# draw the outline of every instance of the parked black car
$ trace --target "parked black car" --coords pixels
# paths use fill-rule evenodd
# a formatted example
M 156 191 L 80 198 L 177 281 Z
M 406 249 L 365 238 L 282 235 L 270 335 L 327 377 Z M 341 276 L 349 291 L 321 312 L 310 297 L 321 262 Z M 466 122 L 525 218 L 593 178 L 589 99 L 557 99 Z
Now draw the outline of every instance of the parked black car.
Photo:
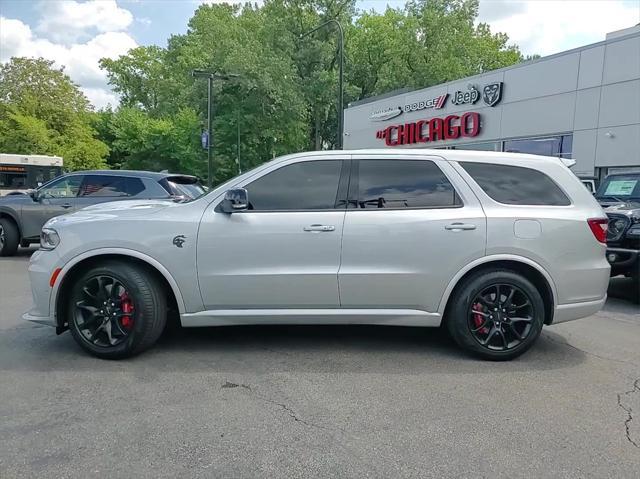
M 197 177 L 188 175 L 139 171 L 109 170 L 74 172 L 54 179 L 28 194 L 22 194 L 0 197 L 0 256 L 14 255 L 19 245 L 25 246 L 38 242 L 41 229 L 45 222 L 55 216 L 72 212 L 93 204 L 111 201 L 131 199 L 164 199 L 180 201 L 192 199 L 204 194 L 205 190 Z
M 624 275 L 634 278 L 636 282 L 640 284 L 640 172 L 636 173 L 618 174 L 609 175 L 602 183 L 596 193 L 596 197 L 605 210 L 609 219 L 607 238 L 607 258 L 612 267 L 611 276 Z

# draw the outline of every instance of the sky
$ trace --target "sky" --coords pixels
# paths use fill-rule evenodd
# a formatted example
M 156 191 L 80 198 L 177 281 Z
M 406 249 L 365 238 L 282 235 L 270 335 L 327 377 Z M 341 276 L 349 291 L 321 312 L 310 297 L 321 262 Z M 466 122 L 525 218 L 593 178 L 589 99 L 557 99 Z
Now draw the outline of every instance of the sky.
M 136 46 L 153 44 L 164 46 L 171 35 L 185 33 L 188 21 L 200 3 L 223 3 L 222 0 L 0 0 L 0 62 L 4 63 L 12 56 L 44 57 L 55 61 L 57 66 L 64 66 L 67 74 L 78 84 L 94 106 L 100 108 L 109 104 L 116 106 L 119 100 L 107 84 L 106 74 L 98 66 L 99 59 L 104 57 L 117 58 Z M 640 0 L 481 0 L 478 21 L 488 23 L 493 31 L 507 33 L 511 41 L 519 46 L 524 55 L 539 54 L 543 56 L 604 40 L 606 33 L 640 24 Z M 404 5 L 404 0 L 360 0 L 357 7 L 363 10 L 383 11 L 388 7 L 398 7 Z

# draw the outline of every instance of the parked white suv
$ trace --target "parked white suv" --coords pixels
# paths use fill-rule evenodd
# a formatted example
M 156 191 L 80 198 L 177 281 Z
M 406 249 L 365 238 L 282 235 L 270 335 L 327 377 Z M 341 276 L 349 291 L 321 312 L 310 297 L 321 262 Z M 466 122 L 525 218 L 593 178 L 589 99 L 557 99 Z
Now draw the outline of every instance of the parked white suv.
M 363 150 L 301 153 L 278 158 L 227 182 L 204 196 L 185 204 L 166 201 L 125 201 L 97 205 L 49 221 L 42 230 L 41 249 L 32 255 L 30 270 L 35 306 L 24 318 L 52 325 L 60 332 L 70 329 L 76 341 L 89 352 L 102 358 L 123 358 L 140 352 L 156 343 L 167 322 L 167 311 L 176 310 L 183 327 L 252 324 L 368 324 L 445 327 L 460 346 L 484 358 L 500 360 L 517 357 L 535 343 L 543 326 L 592 315 L 604 305 L 610 268 L 605 258 L 606 217 L 598 203 L 560 159 L 528 155 L 446 150 Z

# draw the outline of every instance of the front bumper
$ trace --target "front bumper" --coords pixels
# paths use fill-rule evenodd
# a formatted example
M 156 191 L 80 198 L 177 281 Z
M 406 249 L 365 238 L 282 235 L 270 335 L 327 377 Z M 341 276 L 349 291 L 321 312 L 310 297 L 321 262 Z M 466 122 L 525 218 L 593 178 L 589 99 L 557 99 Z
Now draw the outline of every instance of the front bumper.
M 611 267 L 611 276 L 616 276 L 622 274 L 631 273 L 635 272 L 637 275 L 640 270 L 640 251 L 634 249 L 618 248 L 608 247 L 606 251 L 606 257 Z
M 55 250 L 51 251 L 37 250 L 31 257 L 28 270 L 31 287 L 34 306 L 31 310 L 22 315 L 22 319 L 56 327 L 55 313 L 51 308 L 50 302 L 52 289 L 49 283 L 53 272 L 58 266 L 60 259 Z

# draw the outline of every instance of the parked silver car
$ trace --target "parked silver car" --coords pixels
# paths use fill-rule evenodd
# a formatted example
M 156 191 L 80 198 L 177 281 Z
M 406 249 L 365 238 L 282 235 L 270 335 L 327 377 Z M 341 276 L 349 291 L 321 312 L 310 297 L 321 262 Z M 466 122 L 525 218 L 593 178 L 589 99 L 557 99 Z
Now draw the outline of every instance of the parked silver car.
M 184 327 L 250 324 L 368 324 L 445 327 L 460 346 L 486 359 L 507 360 L 522 354 L 535 342 L 544 326 L 592 315 L 604 305 L 610 269 L 605 257 L 607 219 L 599 204 L 560 159 L 520 154 L 442 150 L 363 150 L 301 153 L 278 158 L 232 180 L 196 200 L 181 204 L 162 201 L 124 201 L 97 205 L 49 221 L 42 230 L 41 249 L 33 254 L 29 270 L 36 307 L 23 317 L 55 326 L 60 333 L 68 328 L 82 348 L 101 358 L 122 358 L 138 353 L 155 344 L 167 323 L 167 311 L 176 310 Z

